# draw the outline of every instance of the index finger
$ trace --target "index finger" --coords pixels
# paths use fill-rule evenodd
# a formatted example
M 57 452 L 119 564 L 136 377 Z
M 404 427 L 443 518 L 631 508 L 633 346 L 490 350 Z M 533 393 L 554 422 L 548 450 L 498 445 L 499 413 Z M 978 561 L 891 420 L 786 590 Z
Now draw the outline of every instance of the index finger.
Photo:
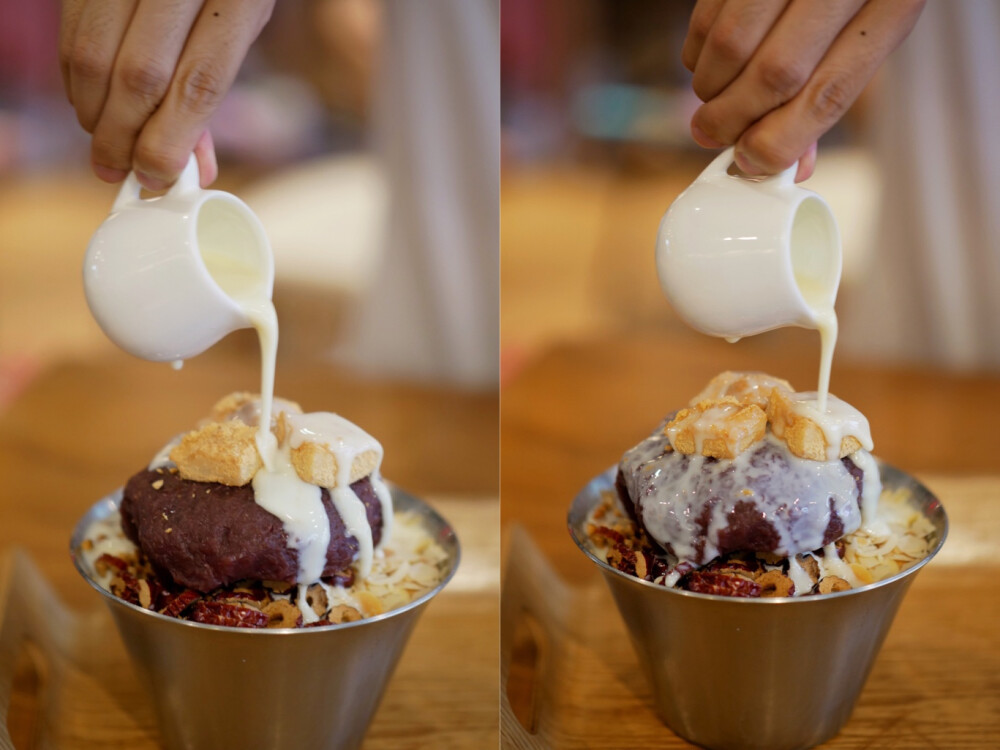
M 70 58 L 78 24 L 86 0 L 63 0 L 60 21 L 58 46 L 60 71 L 67 96 L 72 104 L 72 97 L 69 68 Z
M 161 183 L 164 187 L 172 183 L 180 173 L 212 116 L 233 82 L 249 48 L 269 18 L 275 0 L 207 0 L 193 27 L 182 52 L 169 88 L 160 106 L 147 122 L 138 137 L 133 154 L 133 166 L 136 172 L 142 173 L 150 184 Z
M 742 134 L 736 144 L 736 160 L 741 169 L 751 174 L 769 174 L 783 170 L 800 158 L 813 143 L 836 123 L 854 101 L 885 58 L 906 36 L 912 28 L 923 6 L 923 0 L 910 0 L 906 3 L 895 2 L 892 8 L 880 3 L 867 3 L 839 35 L 804 88 L 788 102 L 765 115 Z

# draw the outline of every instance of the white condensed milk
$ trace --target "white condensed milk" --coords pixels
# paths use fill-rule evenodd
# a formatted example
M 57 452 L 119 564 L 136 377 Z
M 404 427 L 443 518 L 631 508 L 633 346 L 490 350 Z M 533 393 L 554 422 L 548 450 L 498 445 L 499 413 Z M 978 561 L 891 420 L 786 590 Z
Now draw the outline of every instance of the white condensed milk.
M 321 582 L 330 540 L 330 524 L 322 499 L 322 488 L 300 479 L 291 461 L 291 450 L 307 441 L 324 445 L 335 457 L 338 469 L 335 486 L 326 488 L 348 534 L 357 540 L 359 548 L 355 562 L 358 576 L 365 577 L 370 570 L 376 549 L 364 505 L 350 486 L 350 471 L 355 458 L 364 452 L 373 452 L 377 459 L 370 480 L 381 507 L 383 524 L 380 544 L 389 538 L 393 514 L 391 495 L 379 473 L 383 452 L 378 441 L 344 418 L 332 413 L 297 414 L 291 403 L 273 397 L 279 334 L 277 316 L 270 294 L 270 286 L 253 265 L 230 243 L 203 243 L 201 254 L 205 266 L 214 281 L 238 307 L 256 330 L 261 352 L 260 400 L 244 406 L 231 416 L 257 427 L 256 444 L 263 466 L 252 479 L 255 502 L 281 520 L 290 547 L 297 551 L 300 608 L 307 623 L 318 618 L 305 601 L 307 586 L 316 583 L 323 585 L 331 599 L 338 598 L 335 591 Z M 275 407 L 285 414 L 292 433 L 280 448 L 272 429 L 275 422 Z M 175 440 L 158 453 L 150 467 L 165 465 Z
M 335 457 L 338 469 L 335 486 L 326 488 L 348 534 L 358 540 L 357 574 L 364 578 L 370 570 L 374 553 L 373 535 L 363 503 L 350 486 L 351 468 L 356 457 L 368 451 L 376 453 L 377 462 L 370 479 L 381 505 L 383 524 L 381 540 L 386 540 L 391 530 L 392 514 L 391 494 L 379 475 L 383 451 L 377 440 L 344 418 L 332 413 L 286 414 L 292 433 L 281 448 L 271 428 L 274 422 L 274 387 L 278 338 L 278 322 L 274 305 L 251 265 L 239 262 L 238 255 L 203 252 L 206 267 L 219 285 L 241 308 L 256 330 L 261 350 L 261 395 L 256 442 L 263 466 L 252 479 L 256 503 L 282 520 L 290 547 L 297 549 L 299 561 L 298 583 L 303 587 L 319 581 L 325 565 L 330 538 L 330 528 L 320 488 L 301 479 L 292 465 L 290 451 L 307 441 L 324 445 Z

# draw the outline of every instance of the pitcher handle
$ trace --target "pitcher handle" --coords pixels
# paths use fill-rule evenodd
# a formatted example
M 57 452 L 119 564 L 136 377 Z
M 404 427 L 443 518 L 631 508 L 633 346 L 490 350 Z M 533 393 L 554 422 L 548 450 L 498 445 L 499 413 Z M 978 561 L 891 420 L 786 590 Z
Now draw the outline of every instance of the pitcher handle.
M 727 173 L 730 167 L 734 162 L 734 156 L 735 148 L 731 145 L 718 155 L 713 160 L 704 170 L 701 176 L 706 178 L 733 177 Z M 779 174 L 766 177 L 759 181 L 773 184 L 782 187 L 793 185 L 798 166 L 798 160 Z
M 200 180 L 197 159 L 192 152 L 183 171 L 176 181 L 169 189 L 166 195 L 173 197 L 200 190 Z M 141 202 L 141 193 L 142 187 L 133 170 L 127 177 L 112 207 L 111 213 L 117 212 L 131 205 Z
M 724 177 L 728 177 L 728 170 L 734 161 L 734 154 L 735 148 L 731 145 L 713 159 L 711 163 L 703 170 L 701 177 L 707 178 Z

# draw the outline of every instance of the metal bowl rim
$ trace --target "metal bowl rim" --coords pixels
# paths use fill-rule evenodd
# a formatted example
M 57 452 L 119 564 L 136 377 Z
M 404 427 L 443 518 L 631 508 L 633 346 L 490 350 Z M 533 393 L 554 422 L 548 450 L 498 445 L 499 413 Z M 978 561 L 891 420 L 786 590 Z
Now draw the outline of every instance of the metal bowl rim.
M 899 484 L 902 479 L 926 497 L 925 504 L 928 508 L 936 503 L 935 514 L 940 513 L 941 529 L 936 545 L 925 557 L 911 567 L 885 579 L 844 591 L 825 594 L 804 596 L 755 598 L 726 596 L 681 590 L 642 580 L 613 567 L 592 552 L 585 541 L 578 534 L 572 519 L 574 509 L 585 501 L 597 498 L 597 490 L 612 489 L 618 469 L 617 465 L 609 468 L 591 480 L 574 498 L 567 516 L 567 528 L 577 547 L 607 575 L 614 575 L 632 584 L 690 599 L 726 603 L 737 606 L 769 606 L 826 602 L 845 597 L 861 594 L 893 583 L 916 573 L 939 552 L 946 540 L 949 528 L 948 517 L 939 499 L 914 477 L 886 463 L 880 459 L 876 459 L 884 482 L 887 476 Z
M 94 521 L 105 517 L 118 508 L 122 498 L 123 487 L 118 488 L 96 502 L 78 522 L 70 540 L 69 550 L 74 565 L 86 582 L 99 592 L 109 605 L 119 605 L 139 615 L 175 625 L 193 628 L 199 631 L 208 632 L 214 631 L 229 634 L 239 633 L 248 637 L 265 637 L 327 633 L 361 627 L 390 619 L 421 607 L 437 595 L 453 578 L 459 566 L 461 554 L 460 543 L 452 525 L 428 503 L 387 481 L 393 500 L 394 510 L 399 500 L 403 510 L 415 510 L 420 514 L 425 524 L 429 525 L 436 541 L 443 544 L 448 552 L 451 563 L 448 573 L 435 587 L 407 604 L 374 616 L 351 622 L 308 628 L 245 628 L 199 623 L 172 617 L 146 609 L 121 599 L 99 585 L 82 566 L 78 552 L 86 530 Z

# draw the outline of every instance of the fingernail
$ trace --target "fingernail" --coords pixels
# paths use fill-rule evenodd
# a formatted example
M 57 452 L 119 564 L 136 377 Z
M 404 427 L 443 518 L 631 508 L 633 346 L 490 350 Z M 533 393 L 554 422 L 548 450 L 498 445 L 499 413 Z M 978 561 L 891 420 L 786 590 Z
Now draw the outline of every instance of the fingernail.
M 734 154 L 734 160 L 741 171 L 747 175 L 759 175 L 764 173 L 764 170 L 762 169 L 750 159 L 746 155 L 742 150 L 736 150 Z
M 691 132 L 694 139 L 701 146 L 708 148 L 721 148 L 724 144 L 706 135 L 697 125 L 691 124 Z
M 127 171 L 92 163 L 92 167 L 94 174 L 101 180 L 110 183 L 118 183 L 125 179 L 127 175 Z
M 138 180 L 143 187 L 150 191 L 157 192 L 165 190 L 169 187 L 170 183 L 142 172 L 137 171 L 136 174 Z

